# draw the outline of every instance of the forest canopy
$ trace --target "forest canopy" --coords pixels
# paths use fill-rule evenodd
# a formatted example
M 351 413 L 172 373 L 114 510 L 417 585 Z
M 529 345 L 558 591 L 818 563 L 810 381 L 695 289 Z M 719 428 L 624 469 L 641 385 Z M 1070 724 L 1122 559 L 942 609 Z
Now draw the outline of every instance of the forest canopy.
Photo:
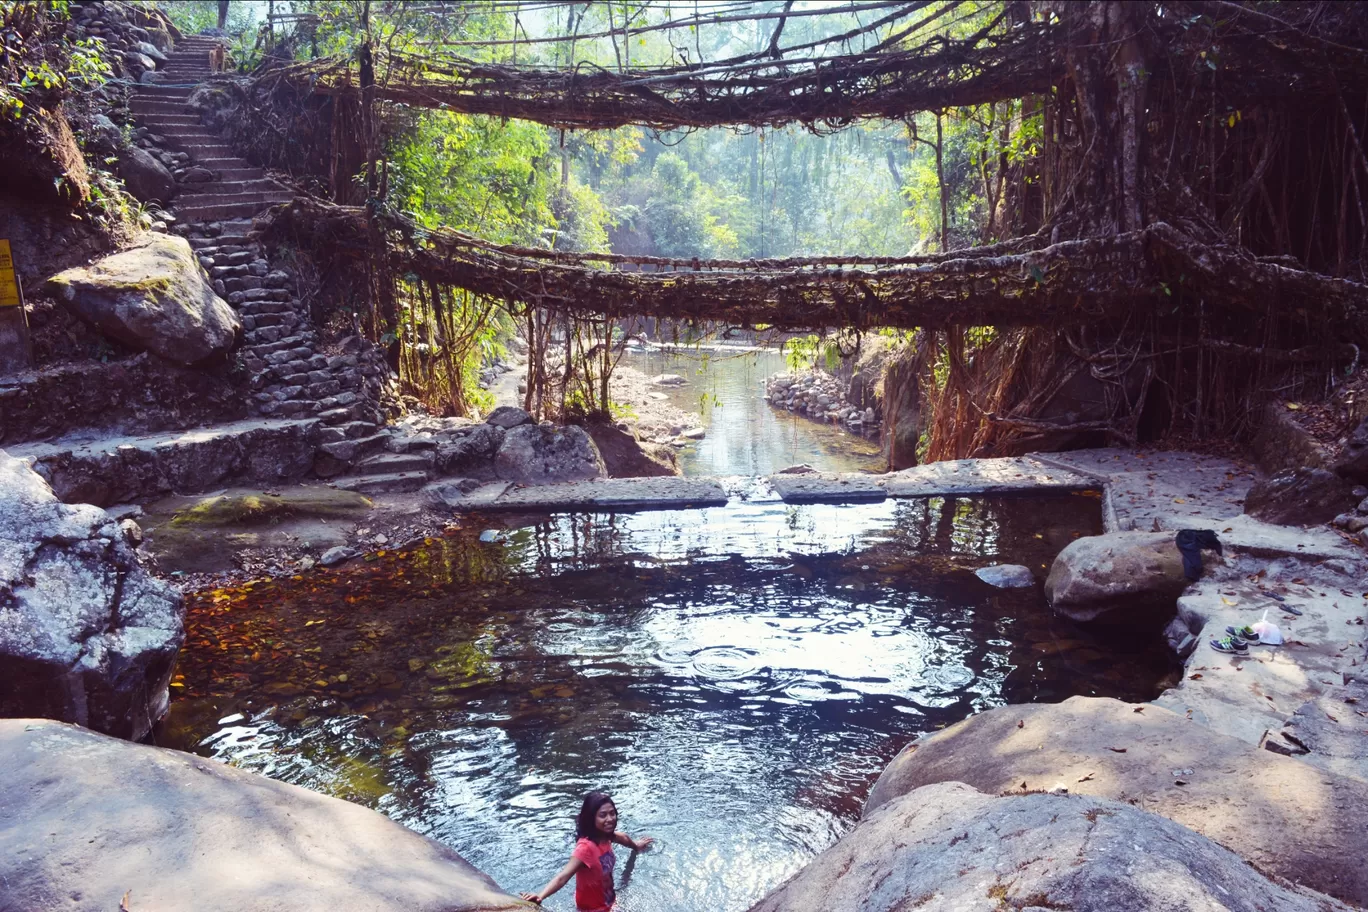
M 1367 159 L 1360 138 L 1368 124 L 1368 16 L 1355 5 L 1314 2 L 956 2 L 557 3 L 505 0 L 460 5 L 357 2 L 293 4 L 243 56 L 254 69 L 261 154 L 320 180 L 320 192 L 352 210 L 300 203 L 284 221 L 300 243 L 333 241 L 387 282 L 368 296 L 372 333 L 395 332 L 413 278 L 437 301 L 443 288 L 502 301 L 514 323 L 602 318 L 604 327 L 632 316 L 792 326 L 923 327 L 938 383 L 961 384 L 975 371 L 1012 375 L 1024 358 L 987 356 L 1073 326 L 1115 343 L 1067 351 L 1096 374 L 1098 359 L 1143 365 L 1146 379 L 1119 404 L 1133 436 L 1144 392 L 1156 378 L 1181 413 L 1197 384 L 1195 426 L 1212 403 L 1250 399 L 1212 385 L 1231 358 L 1255 358 L 1250 383 L 1269 383 L 1272 365 L 1296 363 L 1304 381 L 1343 365 L 1337 343 L 1363 343 Z M 332 143 L 309 164 L 268 138 L 321 132 L 329 120 Z M 837 255 L 865 264 L 886 256 L 879 276 L 857 275 L 821 258 Z M 657 273 L 696 256 L 703 278 L 678 280 Z M 968 326 L 1041 326 L 1046 334 L 967 333 Z M 999 409 L 970 401 L 982 416 L 1011 413 L 1010 395 Z M 788 259 L 778 268 L 745 264 L 750 258 Z M 595 257 L 543 256 L 546 251 L 603 254 Z

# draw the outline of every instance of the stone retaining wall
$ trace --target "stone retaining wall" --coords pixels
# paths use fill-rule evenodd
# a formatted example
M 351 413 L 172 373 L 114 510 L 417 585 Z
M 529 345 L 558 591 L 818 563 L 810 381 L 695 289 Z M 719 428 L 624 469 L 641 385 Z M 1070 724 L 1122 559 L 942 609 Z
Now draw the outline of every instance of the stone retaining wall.
M 765 396 L 772 406 L 785 409 L 814 419 L 838 423 L 855 433 L 871 434 L 878 431 L 880 419 L 873 407 L 860 409 L 849 401 L 846 386 L 837 378 L 824 372 L 815 370 L 804 374 L 779 373 L 766 380 Z

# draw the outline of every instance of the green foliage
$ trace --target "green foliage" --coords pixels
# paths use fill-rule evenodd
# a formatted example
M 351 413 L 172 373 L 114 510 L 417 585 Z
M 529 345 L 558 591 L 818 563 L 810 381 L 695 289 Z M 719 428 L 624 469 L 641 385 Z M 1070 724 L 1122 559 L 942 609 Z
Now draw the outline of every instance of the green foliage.
M 419 222 L 430 227 L 446 226 L 465 230 L 502 243 L 538 244 L 555 226 L 550 197 L 555 186 L 547 130 L 534 124 L 440 111 L 429 111 L 419 114 L 410 129 L 394 143 L 389 153 L 391 205 L 412 213 Z
M 167 14 L 173 24 L 184 34 L 196 34 L 208 29 L 216 28 L 218 23 L 218 0 L 158 0 L 157 7 Z M 265 4 L 237 1 L 230 3 L 225 28 L 230 34 L 239 35 L 252 31 L 257 26 L 258 12 Z
M 14 2 L 0 3 L 0 94 L 0 117 L 22 119 L 26 114 L 59 100 L 72 88 L 91 89 L 101 86 L 110 75 L 110 69 L 101 56 L 105 46 L 100 38 L 91 38 L 72 43 L 60 27 L 69 16 L 68 4 L 64 2 Z

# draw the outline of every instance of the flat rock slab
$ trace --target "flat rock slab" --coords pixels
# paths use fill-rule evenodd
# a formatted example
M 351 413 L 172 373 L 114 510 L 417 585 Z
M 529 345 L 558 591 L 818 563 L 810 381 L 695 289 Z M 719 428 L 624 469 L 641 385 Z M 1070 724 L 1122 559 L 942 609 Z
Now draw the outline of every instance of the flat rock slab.
M 251 910 L 255 912 L 330 912 L 355 909 L 376 912 L 478 912 L 527 908 L 449 848 L 405 828 L 374 811 L 190 754 L 125 742 L 55 721 L 0 719 L 0 769 L 5 769 L 5 787 L 0 793 L 0 873 L 5 908 L 105 912 L 118 908 L 127 893 L 131 910 Z
M 1277 733 L 1299 707 L 1345 685 L 1344 672 L 1362 667 L 1365 634 L 1364 563 L 1330 560 L 1311 567 L 1305 560 L 1289 557 L 1276 560 L 1246 556 L 1221 563 L 1177 600 L 1177 617 L 1199 638 L 1195 651 L 1187 658 L 1186 673 L 1178 686 L 1165 692 L 1156 702 L 1213 729 L 1254 745 L 1264 743 L 1269 731 Z M 1265 618 L 1278 626 L 1285 642 L 1282 646 L 1252 646 L 1245 657 L 1216 652 L 1210 639 L 1224 635 L 1225 627 L 1251 625 Z M 1368 739 L 1368 720 L 1347 708 L 1339 719 L 1360 738 Z M 1284 604 L 1302 612 L 1296 616 L 1281 610 Z M 1314 752 L 1303 759 L 1316 763 Z
M 141 551 L 155 555 L 159 572 L 215 572 L 234 568 L 237 552 L 246 548 L 293 548 L 302 545 L 319 550 L 349 544 L 348 526 L 370 514 L 373 502 L 359 494 L 318 484 L 285 486 L 271 489 L 234 488 L 203 495 L 176 495 L 147 504 L 145 516 L 138 521 L 146 537 Z
M 60 500 L 103 506 L 169 494 L 198 492 L 232 481 L 276 482 L 301 478 L 311 470 L 315 448 L 312 442 L 319 420 L 250 419 L 185 430 L 143 435 L 74 435 L 51 441 L 22 444 L 8 448 L 11 455 L 36 459 L 35 469 L 47 479 Z
M 852 473 L 813 473 L 780 473 L 769 476 L 765 479 L 775 493 L 786 503 L 795 504 L 881 502 L 888 496 L 884 486 L 887 476 Z
M 1269 879 L 1224 847 L 1167 819 L 1119 802 L 1094 797 L 1041 795 L 990 797 L 959 781 L 921 787 L 872 811 L 849 833 L 754 907 L 751 912 L 909 912 L 913 910 L 971 912 L 1069 910 L 1077 912 L 1208 912 L 1219 910 L 1299 912 L 1338 912 L 1350 907 L 1321 893 Z
M 1074 697 L 1061 703 L 1002 707 L 978 715 L 908 745 L 884 771 L 870 794 L 864 815 L 932 783 L 963 782 L 992 794 L 1065 788 L 1070 792 L 1130 803 L 1181 824 L 1230 849 L 1263 870 L 1359 905 L 1368 902 L 1368 782 L 1336 775 L 1227 737 L 1161 708 L 1100 698 Z
M 721 506 L 728 502 L 727 493 L 716 480 L 705 478 L 688 478 L 671 476 L 599 480 L 521 487 L 502 482 L 483 486 L 452 502 L 453 510 L 476 512 L 548 512 L 669 509 Z
M 1031 457 L 953 460 L 924 464 L 885 476 L 885 486 L 888 496 L 902 498 L 975 495 L 1038 491 L 1049 492 L 1097 489 L 1101 486 L 1092 477 L 1050 465 Z
M 1158 531 L 1188 528 L 1241 514 L 1245 497 L 1255 480 L 1254 470 L 1244 463 L 1187 452 L 1110 448 L 1032 455 L 1042 463 L 1087 475 L 1105 483 L 1104 519 L 1108 531 Z

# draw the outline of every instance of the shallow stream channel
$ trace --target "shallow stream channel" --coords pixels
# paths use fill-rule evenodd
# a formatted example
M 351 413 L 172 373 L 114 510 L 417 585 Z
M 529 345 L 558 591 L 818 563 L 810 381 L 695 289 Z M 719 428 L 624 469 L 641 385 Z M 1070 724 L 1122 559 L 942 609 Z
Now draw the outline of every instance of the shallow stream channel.
M 708 436 L 680 451 L 681 473 L 691 476 L 753 476 L 770 474 L 800 463 L 831 472 L 884 471 L 880 442 L 849 433 L 834 425 L 818 422 L 772 407 L 764 400 L 764 380 L 788 369 L 783 355 L 778 349 L 730 347 L 697 348 L 684 346 L 627 353 L 621 362 L 650 376 L 673 374 L 684 378 L 684 385 L 657 389 L 683 410 L 700 413 Z
M 1101 532 L 1096 496 L 903 500 L 875 504 L 791 506 L 762 495 L 707 510 L 461 519 L 460 527 L 406 551 L 379 551 L 340 568 L 193 595 L 170 713 L 155 740 L 372 807 L 452 847 L 510 891 L 539 889 L 569 858 L 574 815 L 586 790 L 603 789 L 615 795 L 627 833 L 657 837 L 656 847 L 629 862 L 620 848 L 620 906 L 630 910 L 745 909 L 851 827 L 878 772 L 911 738 L 1004 703 L 1060 700 L 1075 694 L 1151 700 L 1179 670 L 1158 634 L 1086 629 L 1053 616 L 1039 588 L 999 591 L 977 580 L 972 569 L 999 562 L 1027 564 L 1041 579 L 1057 551 L 1076 537 Z M 550 910 L 573 910 L 572 886 L 546 902 Z

